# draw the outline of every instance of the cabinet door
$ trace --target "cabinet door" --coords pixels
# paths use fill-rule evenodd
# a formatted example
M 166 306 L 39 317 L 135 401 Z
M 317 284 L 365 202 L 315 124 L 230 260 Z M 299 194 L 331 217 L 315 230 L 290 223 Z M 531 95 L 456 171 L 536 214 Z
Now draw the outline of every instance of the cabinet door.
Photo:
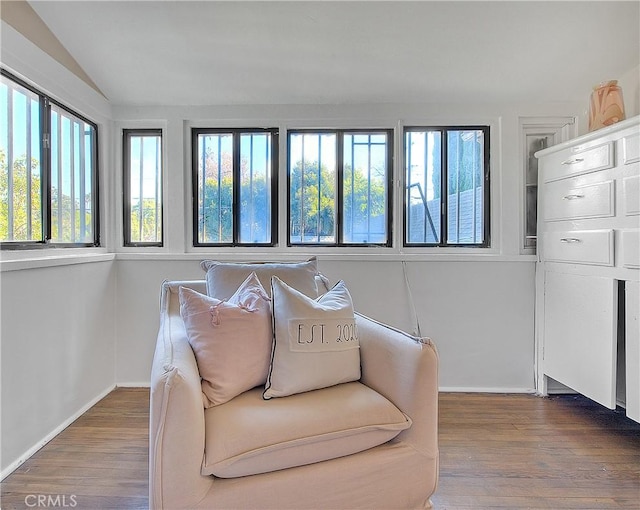
M 613 410 L 616 405 L 616 358 L 617 340 L 616 331 L 617 309 L 617 296 L 615 280 L 608 278 L 549 272 L 545 272 L 544 370 L 545 374 Z
M 626 350 L 625 354 L 626 366 L 626 413 L 628 417 L 640 423 L 640 283 L 628 281 L 625 284 L 625 336 Z

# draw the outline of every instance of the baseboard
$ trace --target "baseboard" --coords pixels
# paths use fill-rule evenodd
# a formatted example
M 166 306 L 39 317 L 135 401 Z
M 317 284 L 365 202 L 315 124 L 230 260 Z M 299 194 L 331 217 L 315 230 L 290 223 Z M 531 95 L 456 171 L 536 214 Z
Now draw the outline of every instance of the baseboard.
M 116 387 L 121 388 L 150 388 L 150 382 L 121 382 L 116 384 Z
M 511 393 L 520 394 L 534 394 L 536 389 L 530 388 L 522 388 L 518 387 L 514 388 L 504 387 L 449 387 L 443 386 L 445 387 L 439 387 L 439 392 L 446 393 L 486 393 L 507 394 Z
M 97 403 L 109 394 L 117 385 L 111 385 L 104 390 L 67 419 L 30 448 L 15 461 L 0 472 L 0 481 L 3 480 L 27 460 L 81 416 Z

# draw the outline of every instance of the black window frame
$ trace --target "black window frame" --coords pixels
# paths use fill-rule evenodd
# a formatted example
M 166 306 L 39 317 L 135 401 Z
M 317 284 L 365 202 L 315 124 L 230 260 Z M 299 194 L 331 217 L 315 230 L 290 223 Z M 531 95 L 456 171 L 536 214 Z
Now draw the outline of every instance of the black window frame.
M 309 128 L 302 129 L 288 129 L 287 135 L 287 246 L 322 247 L 378 247 L 391 248 L 393 244 L 393 194 L 394 128 L 353 128 L 341 129 L 321 128 L 317 129 Z M 290 173 L 291 157 L 291 135 L 306 134 L 334 134 L 336 138 L 336 175 L 335 220 L 336 224 L 335 231 L 335 242 L 320 242 L 316 243 L 291 241 L 291 177 Z M 387 140 L 386 164 L 387 168 L 386 183 L 387 192 L 386 201 L 386 220 L 387 238 L 384 243 L 363 242 L 357 243 L 343 241 L 344 233 L 344 220 L 343 216 L 344 202 L 344 134 L 358 135 L 386 134 Z
M 248 128 L 191 128 L 191 162 L 192 192 L 191 196 L 192 202 L 192 247 L 272 247 L 277 246 L 278 236 L 278 195 L 279 155 L 279 128 L 268 128 L 250 127 Z M 199 241 L 199 208 L 197 192 L 198 188 L 198 136 L 205 134 L 231 134 L 233 138 L 233 189 L 232 193 L 233 199 L 232 242 L 224 243 L 208 243 Z M 240 174 L 241 167 L 240 158 L 240 139 L 243 134 L 267 134 L 271 134 L 271 208 L 270 213 L 271 241 L 266 243 L 246 242 L 240 242 L 240 189 L 241 185 Z
M 41 207 L 42 239 L 30 241 L 0 241 L 0 250 L 40 249 L 45 248 L 67 248 L 100 247 L 100 205 L 99 180 L 100 176 L 99 161 L 99 130 L 97 124 L 76 111 L 51 97 L 3 68 L 0 68 L 0 74 L 7 79 L 28 90 L 40 98 L 40 123 L 39 144 L 41 159 Z M 52 156 L 51 139 L 51 104 L 93 127 L 94 131 L 94 141 L 92 155 L 92 166 L 91 185 L 92 207 L 91 213 L 93 240 L 89 242 L 58 242 L 52 241 L 52 220 L 51 201 L 52 197 L 51 184 L 51 160 Z
M 435 126 L 413 125 L 404 127 L 402 135 L 403 145 L 403 175 L 402 179 L 403 185 L 403 231 L 402 242 L 403 248 L 423 248 L 427 247 L 450 248 L 491 248 L 490 185 L 491 181 L 490 158 L 490 125 L 457 125 Z M 448 214 L 444 214 L 448 211 L 448 166 L 447 135 L 448 131 L 483 131 L 483 240 L 479 243 L 453 243 L 447 242 L 448 222 L 449 224 Z M 441 169 L 440 180 L 441 188 L 440 211 L 440 238 L 438 243 L 408 243 L 407 234 L 407 213 L 408 199 L 407 176 L 407 132 L 441 132 Z
M 123 238 L 123 246 L 128 247 L 163 247 L 165 226 L 164 215 L 164 184 L 163 180 L 164 176 L 164 141 L 162 128 L 127 128 L 123 130 Z M 131 241 L 131 189 L 129 185 L 131 173 L 130 148 L 131 136 L 144 136 L 146 135 L 155 135 L 160 137 L 160 171 L 157 177 L 160 182 L 160 219 L 161 225 L 159 241 L 147 242 Z

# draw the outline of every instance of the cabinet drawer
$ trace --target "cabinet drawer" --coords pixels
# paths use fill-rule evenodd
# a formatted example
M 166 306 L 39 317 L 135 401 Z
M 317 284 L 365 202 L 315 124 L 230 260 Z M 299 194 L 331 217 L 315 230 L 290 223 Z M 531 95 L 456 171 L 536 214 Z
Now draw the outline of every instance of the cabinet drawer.
M 555 154 L 549 155 L 544 161 L 543 173 L 544 182 L 554 181 L 571 175 L 612 168 L 614 165 L 614 150 L 613 143 L 611 142 L 581 151 L 577 148 L 570 150 L 564 150 Z
M 603 230 L 567 231 L 557 231 L 543 233 L 544 246 L 542 255 L 544 259 L 550 261 L 609 266 L 614 266 L 614 237 L 613 230 L 607 229 Z
M 640 214 L 640 176 L 633 176 L 623 179 L 623 191 L 624 197 L 625 213 L 627 216 Z
M 615 209 L 614 202 L 615 198 L 614 187 L 614 181 L 606 181 L 587 185 L 577 186 L 576 179 L 566 179 L 545 184 L 544 189 L 545 196 L 544 203 L 544 220 L 549 221 L 586 218 L 606 217 L 615 216 Z
M 623 155 L 623 164 L 628 164 L 640 161 L 640 135 L 631 135 L 626 137 L 622 139 Z
M 621 257 L 623 266 L 629 268 L 640 269 L 640 230 L 624 230 L 620 233 L 621 237 L 622 255 Z

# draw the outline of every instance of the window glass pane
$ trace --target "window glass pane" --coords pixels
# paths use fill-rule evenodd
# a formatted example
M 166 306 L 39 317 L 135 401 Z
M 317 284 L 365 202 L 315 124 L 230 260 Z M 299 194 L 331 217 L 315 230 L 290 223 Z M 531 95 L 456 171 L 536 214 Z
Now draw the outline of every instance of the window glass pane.
M 198 134 L 197 149 L 198 165 L 197 169 L 198 237 L 198 243 L 226 244 L 233 242 L 233 133 L 222 133 L 220 134 Z
M 129 201 L 128 208 L 128 238 L 125 243 L 143 243 L 162 244 L 162 138 L 161 133 L 142 133 L 128 132 L 128 151 L 127 156 L 128 180 L 127 184 Z
M 484 135 L 482 130 L 450 130 L 447 134 L 447 150 L 448 194 L 447 198 L 448 212 L 447 244 L 475 244 L 483 242 L 484 208 L 483 204 L 484 194 Z
M 345 134 L 343 148 L 343 243 L 386 243 L 388 235 L 387 228 L 387 199 L 388 195 L 387 140 L 385 134 Z
M 336 135 L 332 133 L 292 133 L 289 138 L 290 220 L 290 243 L 336 243 L 336 208 L 335 204 L 336 192 Z
M 40 97 L 36 94 L 2 75 L 0 86 L 0 241 L 43 241 L 41 182 L 42 178 L 40 132 Z
M 95 128 L 81 119 L 61 108 L 52 104 L 51 109 L 51 239 L 52 243 L 94 243 L 94 212 L 93 181 L 95 174 Z
M 271 135 L 262 133 L 243 133 L 240 137 L 240 221 L 239 243 L 271 243 Z
M 406 211 L 406 244 L 439 244 L 441 237 L 441 171 L 442 167 L 441 154 L 442 135 L 440 131 L 406 131 L 405 139 Z

